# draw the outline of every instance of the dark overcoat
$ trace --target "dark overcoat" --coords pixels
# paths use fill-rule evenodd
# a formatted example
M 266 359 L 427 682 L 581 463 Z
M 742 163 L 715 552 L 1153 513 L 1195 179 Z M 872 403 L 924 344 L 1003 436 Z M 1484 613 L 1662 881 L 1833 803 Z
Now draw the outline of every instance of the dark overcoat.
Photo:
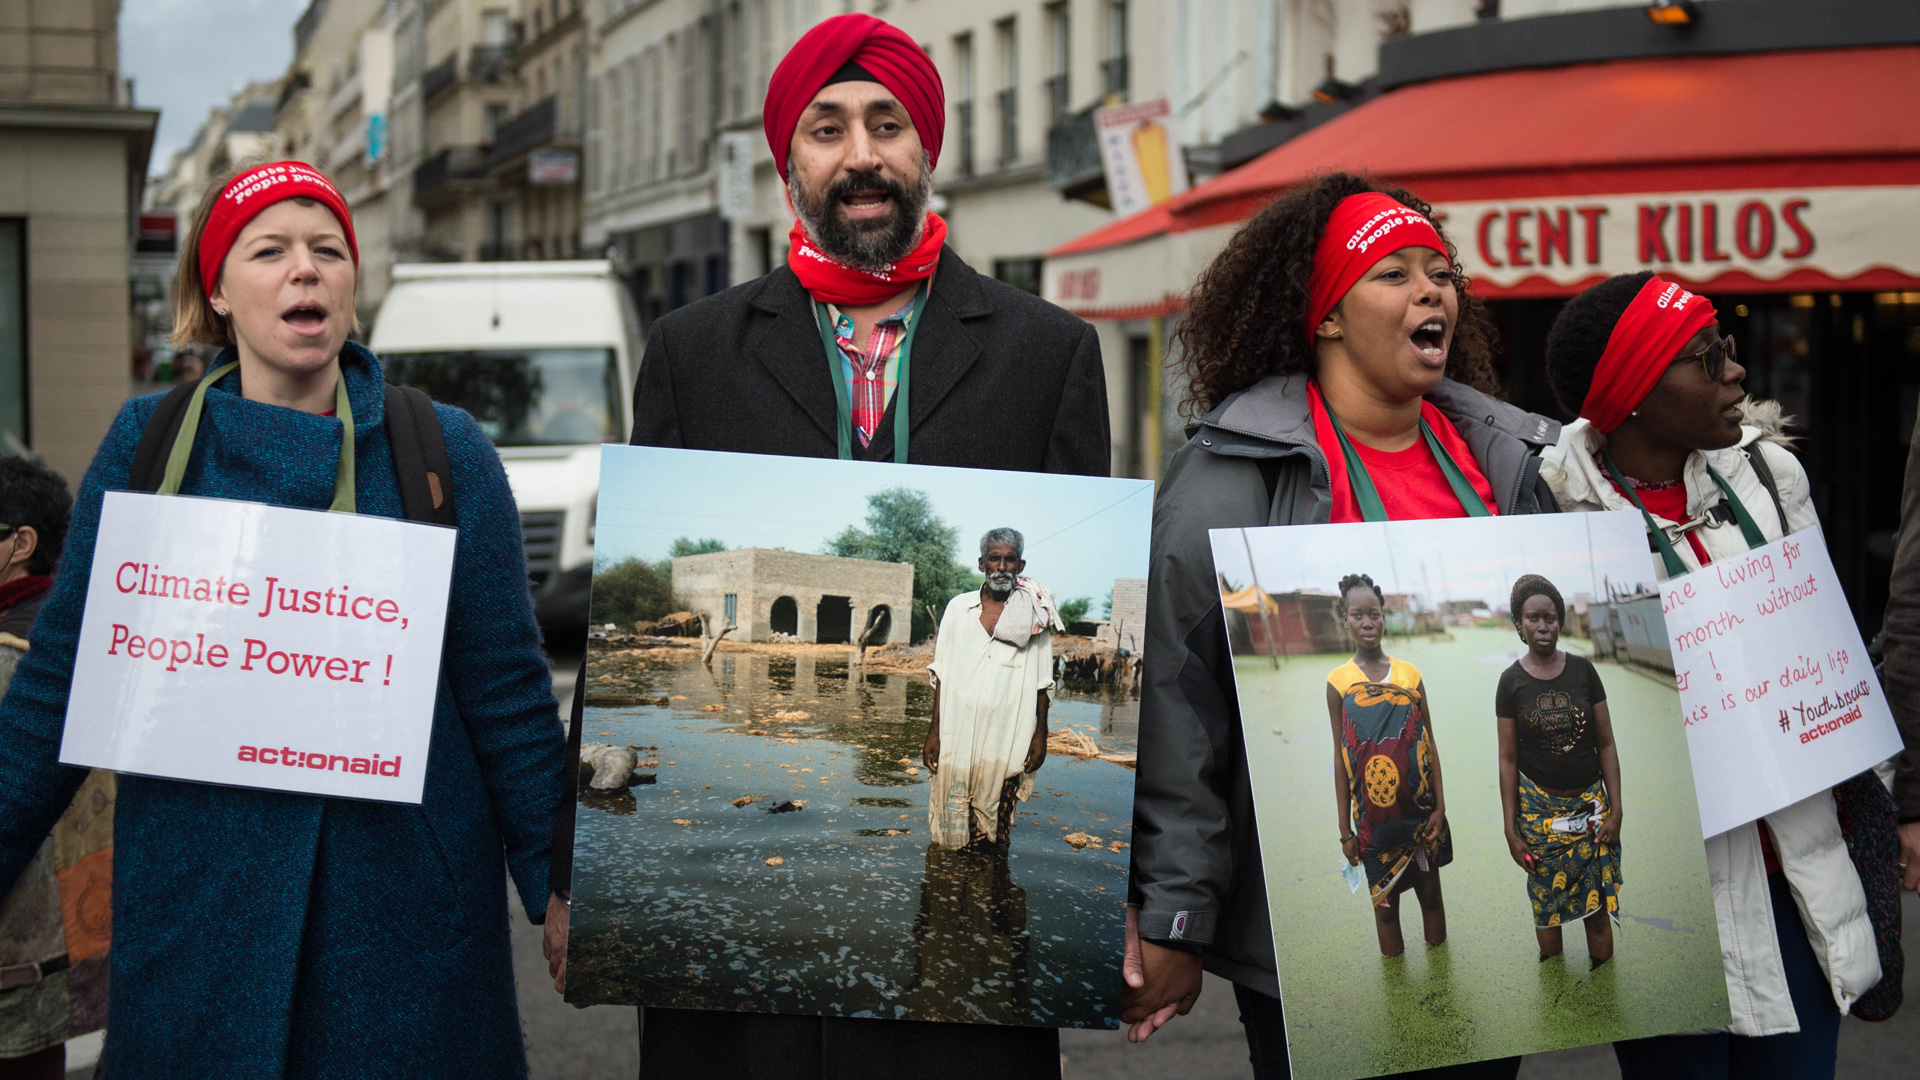
M 1111 456 L 1104 370 L 1095 329 L 1064 310 L 974 271 L 947 246 L 934 275 L 910 355 L 909 460 L 915 464 L 1107 476 Z M 829 362 L 809 296 L 790 269 L 784 267 L 660 318 L 651 329 L 635 391 L 633 444 L 826 458 L 837 456 L 837 403 Z M 1057 1033 L 1054 1029 L 652 1009 L 643 1010 L 642 1080 L 705 1074 L 848 1080 L 946 1079 L 982 1075 L 1017 1080 L 1059 1076 Z M 568 797 L 555 834 L 554 881 L 569 881 L 574 802 Z M 893 461 L 895 413 L 891 403 L 871 444 L 854 456 L 874 461 Z M 570 737 L 569 760 L 577 760 L 582 711 L 576 695 Z
M 459 526 L 442 664 L 421 805 L 394 805 L 122 775 L 115 817 L 111 991 L 103 1072 L 118 1079 L 223 1077 L 516 1077 L 527 1072 L 509 953 L 505 869 L 510 869 L 529 916 L 544 920 L 552 829 L 562 783 L 562 732 L 526 584 L 518 515 L 497 453 L 469 415 L 436 405 L 449 459 Z M 126 489 L 135 446 L 161 395 L 149 395 L 123 406 L 83 481 L 56 583 L 0 709 L 0 894 L 6 893 L 87 774 L 56 760 L 105 491 Z M 243 399 L 236 371 L 211 388 L 181 493 L 324 510 L 332 499 L 343 425 L 335 419 Z M 381 366 L 367 350 L 349 343 L 341 358 L 355 421 L 358 511 L 398 519 L 402 507 L 385 427 Z
M 1104 378 L 1098 338 L 1092 326 L 1064 310 L 973 270 L 948 246 L 943 251 L 912 343 L 908 405 L 910 463 L 1106 476 L 1112 459 Z M 790 268 L 783 268 L 670 313 L 652 326 L 635 389 L 633 444 L 796 456 L 833 457 L 837 454 L 837 405 L 832 373 L 809 295 Z M 854 456 L 879 461 L 893 461 L 895 413 L 891 403 L 871 444 Z

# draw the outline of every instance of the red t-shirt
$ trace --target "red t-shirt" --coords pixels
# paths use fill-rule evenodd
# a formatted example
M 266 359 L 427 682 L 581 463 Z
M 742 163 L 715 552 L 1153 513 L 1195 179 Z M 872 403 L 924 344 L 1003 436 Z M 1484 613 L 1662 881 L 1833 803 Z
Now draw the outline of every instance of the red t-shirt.
M 1683 523 L 1689 520 L 1686 487 L 1683 483 L 1659 490 L 1639 490 L 1634 492 L 1649 512 L 1658 517 L 1674 523 Z M 1711 561 L 1696 529 L 1684 534 L 1700 565 L 1706 567 Z M 1616 490 L 1621 490 L 1616 482 Z
M 1351 440 L 1390 520 L 1420 520 L 1467 516 L 1425 438 L 1417 438 L 1413 445 L 1401 451 L 1378 450 Z M 1332 486 L 1332 523 L 1360 522 L 1364 520 L 1348 479 L 1346 461 L 1317 383 L 1309 380 L 1308 392 L 1317 439 L 1328 464 Z M 1490 485 L 1458 431 L 1432 403 L 1422 401 L 1422 419 L 1428 424 L 1490 513 L 1498 513 Z

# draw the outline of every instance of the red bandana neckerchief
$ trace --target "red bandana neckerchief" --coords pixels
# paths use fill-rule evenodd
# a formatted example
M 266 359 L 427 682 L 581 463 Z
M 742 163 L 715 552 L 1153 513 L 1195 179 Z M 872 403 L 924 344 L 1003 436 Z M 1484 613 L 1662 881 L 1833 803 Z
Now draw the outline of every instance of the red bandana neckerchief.
M 947 232 L 946 222 L 937 214 L 928 211 L 922 238 L 913 250 L 886 270 L 875 273 L 850 267 L 820 250 L 797 219 L 791 229 L 788 263 L 804 287 L 816 300 L 838 306 L 862 306 L 880 303 L 903 292 L 908 287 L 931 276 L 937 265 Z
M 25 601 L 50 590 L 54 578 L 50 575 L 29 575 L 0 586 L 0 611 L 7 610 Z

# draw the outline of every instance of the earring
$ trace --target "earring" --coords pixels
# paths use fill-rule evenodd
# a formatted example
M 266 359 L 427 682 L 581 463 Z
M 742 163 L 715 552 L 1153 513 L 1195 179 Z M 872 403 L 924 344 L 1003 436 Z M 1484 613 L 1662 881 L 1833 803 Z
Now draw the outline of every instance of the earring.
M 216 316 L 223 318 L 227 317 L 228 312 L 224 309 L 215 307 Z
M 1635 417 L 1639 416 L 1638 410 L 1633 410 L 1630 412 L 1630 416 Z

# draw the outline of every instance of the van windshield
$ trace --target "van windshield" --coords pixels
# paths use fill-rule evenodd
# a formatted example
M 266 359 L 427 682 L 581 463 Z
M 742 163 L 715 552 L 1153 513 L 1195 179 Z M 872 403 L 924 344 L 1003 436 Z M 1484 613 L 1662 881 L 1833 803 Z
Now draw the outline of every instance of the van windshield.
M 460 407 L 472 414 L 497 447 L 590 444 L 620 441 L 618 400 L 621 392 L 615 353 L 612 348 L 544 348 L 387 353 L 380 356 L 389 382 L 421 389 L 435 401 Z

